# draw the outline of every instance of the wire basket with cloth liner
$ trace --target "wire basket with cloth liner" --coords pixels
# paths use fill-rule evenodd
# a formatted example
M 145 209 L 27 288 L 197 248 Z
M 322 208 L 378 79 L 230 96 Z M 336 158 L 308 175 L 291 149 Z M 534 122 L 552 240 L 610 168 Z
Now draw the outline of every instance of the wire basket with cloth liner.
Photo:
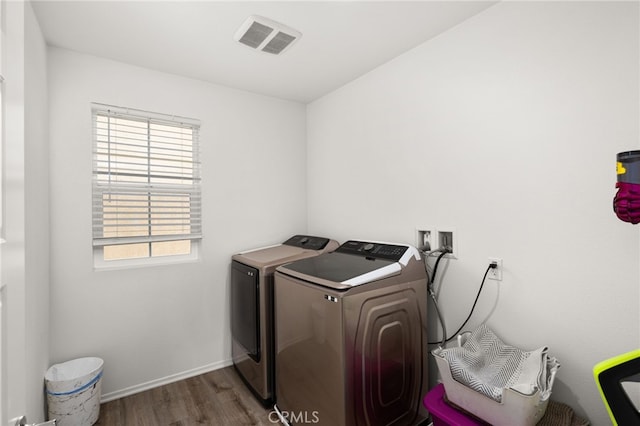
M 545 346 L 532 351 L 525 351 L 508 345 L 501 341 L 490 328 L 483 324 L 474 331 L 461 337 L 458 347 L 446 348 L 438 348 L 432 351 L 449 401 L 462 409 L 495 426 L 533 426 L 543 417 L 548 404 L 556 372 L 560 366 L 556 358 L 549 356 Z

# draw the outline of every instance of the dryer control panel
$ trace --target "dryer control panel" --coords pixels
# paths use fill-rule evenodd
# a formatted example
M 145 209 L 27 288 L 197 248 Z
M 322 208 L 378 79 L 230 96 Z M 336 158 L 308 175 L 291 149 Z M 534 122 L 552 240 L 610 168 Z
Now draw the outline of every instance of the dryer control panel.
M 313 250 L 321 250 L 325 248 L 329 241 L 329 239 L 320 237 L 301 235 L 295 235 L 287 240 L 282 244 L 286 245 Z
M 378 259 L 384 259 L 398 262 L 409 248 L 408 246 L 379 243 L 350 240 L 342 244 L 335 252 L 339 252 Z

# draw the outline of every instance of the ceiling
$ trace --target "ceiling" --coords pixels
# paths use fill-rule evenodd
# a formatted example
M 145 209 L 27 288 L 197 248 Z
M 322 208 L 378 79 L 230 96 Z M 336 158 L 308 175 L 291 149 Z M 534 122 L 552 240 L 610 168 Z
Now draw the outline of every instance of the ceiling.
M 32 0 L 32 4 L 46 41 L 50 45 L 261 94 L 306 103 L 315 100 L 491 6 L 496 1 L 254 1 L 78 1 Z M 261 15 L 302 32 L 302 37 L 289 49 L 280 55 L 258 52 L 233 40 L 234 33 L 250 15 Z

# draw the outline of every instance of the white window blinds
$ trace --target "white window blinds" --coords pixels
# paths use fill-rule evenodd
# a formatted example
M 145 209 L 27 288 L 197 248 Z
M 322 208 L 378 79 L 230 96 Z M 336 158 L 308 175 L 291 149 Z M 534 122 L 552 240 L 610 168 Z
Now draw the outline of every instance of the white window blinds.
M 198 149 L 199 122 L 191 120 L 134 110 L 93 104 L 93 246 L 103 246 L 164 241 L 195 240 L 202 238 L 201 225 L 201 200 L 200 167 Z

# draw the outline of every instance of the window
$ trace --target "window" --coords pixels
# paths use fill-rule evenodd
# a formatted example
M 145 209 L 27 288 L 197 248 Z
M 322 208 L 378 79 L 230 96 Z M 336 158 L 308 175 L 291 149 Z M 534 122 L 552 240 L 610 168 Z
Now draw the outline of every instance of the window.
M 93 104 L 93 244 L 97 262 L 119 260 L 194 255 L 196 245 L 202 237 L 201 226 L 201 196 L 198 148 L 199 121 L 103 105 Z

